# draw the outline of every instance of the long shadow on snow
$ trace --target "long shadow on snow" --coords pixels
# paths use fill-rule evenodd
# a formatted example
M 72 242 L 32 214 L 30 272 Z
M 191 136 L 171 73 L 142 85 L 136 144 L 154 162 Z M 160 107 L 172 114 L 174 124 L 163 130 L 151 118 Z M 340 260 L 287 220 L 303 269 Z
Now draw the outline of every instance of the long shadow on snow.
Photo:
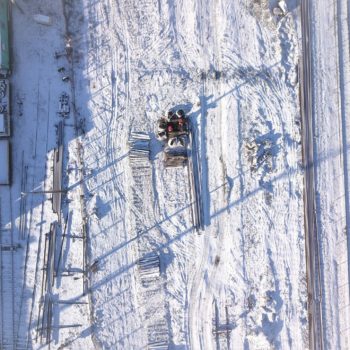
M 235 206 L 243 203 L 248 199 L 265 190 L 265 187 L 260 186 L 255 189 L 245 194 L 240 198 L 232 202 L 210 215 L 211 220 L 212 219 L 223 214 L 231 208 Z M 91 290 L 96 290 L 112 279 L 115 278 L 127 270 L 133 267 L 137 264 L 137 260 L 117 270 L 112 274 L 104 278 L 100 281 L 91 286 Z M 162 220 L 159 221 L 150 227 L 146 227 L 143 231 L 139 232 L 138 235 L 143 235 L 160 225 L 161 225 L 167 222 L 173 217 L 186 210 L 189 210 L 192 204 L 188 204 Z M 159 251 L 169 247 L 170 245 L 179 240 L 191 232 L 194 232 L 195 227 L 192 225 L 178 235 L 167 242 L 158 246 L 156 250 Z M 121 244 L 98 258 L 99 259 L 104 259 L 118 250 L 123 248 L 133 241 L 139 238 L 138 237 L 135 232 L 135 237 Z M 294 175 L 301 171 L 298 169 L 291 169 L 278 175 L 271 179 L 272 183 Z M 330 154 L 319 160 L 318 165 L 321 163 L 338 155 L 340 151 L 334 150 Z M 226 183 L 211 191 L 211 193 L 226 185 Z M 151 256 L 154 252 L 143 255 L 146 257 Z M 309 164 L 308 167 L 314 166 L 313 164 Z
M 20 193 L 24 190 L 21 171 L 28 165 L 26 192 L 52 188 L 50 183 L 52 179 L 50 175 L 46 179 L 46 164 L 49 168 L 53 165 L 48 156 L 57 145 L 57 124 L 63 120 L 56 112 L 52 113 L 52 106 L 58 105 L 59 94 L 63 91 L 69 95 L 70 99 L 71 113 L 70 117 L 64 120 L 64 132 L 63 142 L 64 146 L 63 167 L 63 184 L 67 183 L 67 153 L 68 145 L 92 128 L 92 123 L 84 124 L 91 117 L 87 110 L 82 112 L 74 102 L 74 72 L 73 65 L 80 65 L 82 58 L 79 53 L 80 42 L 72 40 L 73 51 L 72 55 L 63 55 L 53 62 L 51 71 L 39 83 L 35 80 L 28 85 L 18 86 L 14 85 L 14 89 L 19 88 L 20 93 L 31 95 L 29 89 L 37 89 L 37 100 L 27 101 L 25 112 L 25 117 L 19 118 L 14 117 L 19 113 L 18 103 L 16 94 L 11 97 L 13 134 L 12 139 L 12 164 L 13 168 L 12 185 L 10 189 L 13 198 L 11 203 L 12 215 L 8 222 L 13 222 L 13 241 L 26 248 L 15 253 L 16 266 L 26 266 L 28 257 L 38 247 L 36 273 L 34 284 L 25 276 L 26 268 L 15 273 L 16 281 L 16 301 L 14 317 L 15 322 L 14 346 L 25 346 L 20 342 L 25 341 L 26 348 L 33 348 L 35 341 L 31 336 L 31 331 L 35 329 L 37 322 L 35 313 L 36 308 L 28 302 L 28 308 L 23 301 L 27 299 L 37 303 L 41 293 L 40 285 L 36 290 L 35 285 L 41 279 L 42 259 L 45 236 L 50 222 L 43 219 L 50 213 L 47 207 L 41 210 L 41 220 L 34 226 L 33 216 L 48 199 L 44 194 L 25 196 L 26 206 L 22 207 L 23 198 Z M 27 15 L 12 6 L 12 20 L 15 26 L 18 21 L 27 21 Z M 79 88 L 79 97 L 88 100 L 92 99 L 88 88 L 89 84 L 86 80 Z M 70 78 L 70 83 L 62 83 L 60 74 L 55 70 L 55 65 L 65 68 L 67 74 Z M 50 65 L 56 52 L 52 51 L 52 56 L 46 57 L 40 56 L 44 64 L 38 71 L 38 80 L 40 76 L 40 71 Z M 26 74 L 17 66 L 13 72 L 13 80 L 25 79 L 29 80 Z M 27 226 L 23 237 L 16 223 L 23 216 Z M 63 215 L 65 218 L 70 209 L 69 201 L 62 201 Z M 65 42 L 62 34 L 62 39 L 56 42 L 58 51 L 65 51 Z M 63 266 L 68 256 L 69 243 L 67 239 L 66 252 L 61 262 Z M 16 41 L 20 35 L 28 35 L 17 33 L 14 27 L 12 40 Z M 57 7 L 57 20 L 59 22 L 61 15 L 61 8 Z M 24 137 L 28 137 L 33 144 L 24 144 Z M 32 123 L 32 127 L 25 131 L 26 123 Z M 32 49 L 40 51 L 40 44 Z M 81 24 L 82 17 L 74 19 Z M 33 126 L 37 118 L 37 127 Z M 62 280 L 55 281 L 60 285 Z M 37 241 L 32 241 L 34 236 Z M 2 222 L 2 226 L 8 223 Z M 59 315 L 55 315 L 55 321 Z M 33 34 L 28 31 L 29 36 Z M 24 160 L 22 167 L 22 156 Z M 20 55 L 19 50 L 16 55 Z M 20 60 L 16 63 L 20 65 Z M 57 336 L 54 341 L 58 341 Z

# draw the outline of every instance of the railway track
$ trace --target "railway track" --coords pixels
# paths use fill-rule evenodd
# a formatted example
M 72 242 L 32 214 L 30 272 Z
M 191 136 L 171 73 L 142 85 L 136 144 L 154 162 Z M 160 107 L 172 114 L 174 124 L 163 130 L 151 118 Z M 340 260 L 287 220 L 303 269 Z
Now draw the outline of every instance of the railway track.
M 15 299 L 14 276 L 14 250 L 12 230 L 11 228 L 3 227 L 1 197 L 0 200 L 0 263 L 1 267 L 0 278 L 0 290 L 1 298 L 0 302 L 1 318 L 1 325 L 0 348 L 2 350 L 10 350 L 14 349 L 14 334 L 15 328 L 14 307 Z
M 308 1 L 301 1 L 302 50 L 301 69 L 301 102 L 302 126 L 303 162 L 305 171 L 304 184 L 304 200 L 306 260 L 308 299 L 309 331 L 309 349 L 323 350 L 323 327 L 322 298 L 319 243 L 316 215 L 315 186 L 315 180 L 314 137 L 313 133 L 314 127 L 312 79 L 312 50 L 311 43 L 312 39 L 311 24 L 311 3 Z
M 339 95 L 342 137 L 342 154 L 344 177 L 345 218 L 346 223 L 345 230 L 345 234 L 347 238 L 347 244 L 346 257 L 342 255 L 341 260 L 347 263 L 347 283 L 342 286 L 342 292 L 339 297 L 339 309 L 340 317 L 343 321 L 340 327 L 340 335 L 341 341 L 340 345 L 343 349 L 349 346 L 350 338 L 349 321 L 350 323 L 350 308 L 349 304 L 350 296 L 350 264 L 349 260 L 350 244 L 350 196 L 349 192 L 350 172 L 349 156 L 350 158 L 349 146 L 347 141 L 349 136 L 350 129 L 349 125 L 350 121 L 349 117 L 350 109 L 350 64 L 349 60 L 350 54 L 350 48 L 349 44 L 350 34 L 350 19 L 349 21 L 350 7 L 349 2 L 345 0 L 336 0 L 335 5 L 335 19 L 337 32 L 338 60 L 338 77 Z
M 315 85 L 312 66 L 317 58 L 312 50 L 312 45 L 322 33 L 314 34 L 318 28 L 311 30 L 311 25 L 314 21 L 317 13 L 315 2 L 301 1 L 302 36 L 303 52 L 301 74 L 302 81 L 301 86 L 301 102 L 303 122 L 303 154 L 305 170 L 305 220 L 307 267 L 309 305 L 309 329 L 310 349 L 322 349 L 328 346 L 326 330 L 329 324 L 325 318 L 328 300 L 323 300 L 323 271 L 320 263 L 321 257 L 320 233 L 318 231 L 316 214 L 318 210 L 316 203 L 315 190 L 318 186 L 315 182 L 316 166 L 318 156 L 314 148 L 317 141 L 313 132 L 315 128 L 316 119 L 313 104 L 317 97 L 318 91 L 314 91 Z M 349 40 L 350 36 L 349 5 L 345 0 L 336 0 L 329 6 L 334 10 L 335 44 L 336 59 L 335 82 L 339 99 L 339 109 L 340 155 L 342 164 L 343 180 L 340 186 L 344 186 L 343 193 L 345 212 L 345 235 L 347 242 L 347 249 L 341 250 L 335 254 L 335 258 L 343 267 L 338 266 L 338 270 L 343 272 L 334 277 L 339 283 L 338 298 L 336 305 L 338 316 L 342 321 L 339 325 L 339 348 L 347 348 L 350 340 L 349 331 L 350 310 L 349 303 L 350 295 L 349 291 L 350 271 L 349 261 L 350 241 L 349 236 L 350 214 L 349 177 L 350 172 L 348 143 L 349 131 L 349 121 L 350 103 L 349 99 L 350 89 Z

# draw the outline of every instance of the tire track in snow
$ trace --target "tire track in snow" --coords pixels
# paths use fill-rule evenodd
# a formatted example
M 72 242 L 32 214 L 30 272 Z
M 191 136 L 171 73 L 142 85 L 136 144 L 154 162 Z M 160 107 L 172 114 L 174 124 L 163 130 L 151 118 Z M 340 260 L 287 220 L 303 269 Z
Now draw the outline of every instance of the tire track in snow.
M 213 267 L 210 261 L 210 239 L 207 231 L 201 239 L 201 247 L 200 252 L 202 256 L 199 266 L 196 267 L 196 272 L 193 278 L 191 289 L 189 316 L 189 328 L 191 348 L 196 349 L 201 349 L 205 346 L 210 346 L 206 339 L 204 339 L 202 335 L 208 334 L 208 330 L 202 330 L 203 325 L 199 323 L 204 321 L 204 328 L 206 318 L 202 316 L 204 310 L 210 310 L 211 301 L 208 296 L 210 292 L 203 277 L 206 273 L 208 279 L 207 283 L 210 283 L 211 271 Z M 202 190 L 202 201 L 204 217 L 203 220 L 205 226 L 209 225 L 210 219 L 210 205 L 208 176 L 207 141 L 207 114 L 208 116 L 207 94 L 208 88 L 206 78 L 202 80 L 200 90 L 200 106 L 198 131 L 200 136 L 199 148 L 202 180 L 201 186 Z M 206 50 L 206 41 L 203 36 L 209 33 L 204 30 L 210 30 L 210 21 L 208 5 L 200 1 L 197 8 L 198 36 L 199 44 L 202 54 L 202 69 L 207 70 L 206 68 L 210 65 L 210 54 Z
M 123 120 L 119 116 L 125 106 L 124 89 L 128 89 L 126 72 L 123 74 L 123 69 L 126 65 L 124 59 L 127 53 L 120 57 L 120 49 L 123 44 L 116 35 L 113 27 L 120 22 L 117 17 L 115 4 L 112 5 L 108 14 L 102 4 L 92 5 L 97 13 L 90 13 L 91 27 L 94 27 L 97 22 L 92 38 L 95 42 L 90 43 L 94 49 L 104 42 L 104 47 L 93 55 L 94 59 L 91 64 L 97 66 L 94 70 L 97 74 L 95 84 L 98 92 L 94 94 L 94 102 L 99 104 L 100 113 L 95 116 L 95 129 L 106 130 L 107 132 L 99 132 L 104 136 L 88 146 L 95 155 L 96 161 L 100 164 L 104 163 L 101 180 L 108 178 L 108 180 L 95 187 L 99 198 L 104 200 L 109 209 L 106 217 L 98 222 L 91 222 L 97 232 L 101 230 L 108 238 L 108 254 L 102 254 L 101 263 L 106 266 L 105 272 L 96 274 L 94 285 L 99 287 L 94 292 L 96 301 L 94 315 L 104 327 L 99 328 L 96 335 L 103 344 L 133 347 L 136 343 L 133 335 L 137 330 L 137 324 L 132 324 L 132 320 L 136 317 L 135 312 L 129 313 L 133 308 L 133 290 L 130 286 L 133 279 L 131 270 L 122 271 L 121 275 L 116 278 L 114 276 L 115 265 L 120 266 L 126 266 L 130 265 L 132 250 L 126 246 L 122 249 L 118 249 L 120 242 L 127 239 L 125 235 L 127 231 L 124 220 L 125 197 L 122 188 L 122 182 L 123 175 L 118 173 L 120 169 L 120 158 L 118 153 L 128 151 L 123 147 L 125 136 L 119 131 L 125 129 Z M 119 319 L 117 331 L 109 334 L 112 319 L 104 319 L 101 310 L 108 310 L 111 315 L 115 314 L 111 309 L 118 309 L 125 317 Z M 115 227 L 109 225 L 105 229 L 105 219 L 115 223 Z M 112 295 L 119 295 L 119 298 L 112 298 Z M 98 255 L 102 245 L 96 252 Z M 101 85 L 104 90 L 98 90 Z M 106 31 L 110 36 L 105 36 Z
M 138 234 L 138 249 L 140 257 L 146 256 L 154 251 L 158 251 L 160 246 L 163 241 L 160 230 L 156 223 L 156 204 L 150 192 L 153 185 L 152 174 L 138 174 L 135 169 L 133 172 L 133 197 L 137 199 L 138 204 L 134 203 L 131 208 L 135 218 L 134 226 Z M 142 21 L 144 14 L 148 11 L 153 14 L 153 11 L 146 8 L 151 4 L 145 3 L 142 11 L 132 4 L 125 10 L 128 12 L 127 19 L 128 32 L 137 31 L 141 34 L 137 37 L 130 38 L 132 51 L 131 67 L 142 64 L 146 73 L 156 64 L 151 60 L 147 60 L 143 55 L 150 50 L 159 51 L 159 55 L 164 52 L 165 47 L 159 45 L 162 41 L 157 41 L 153 40 L 154 44 L 151 48 L 148 45 L 150 35 L 155 35 L 160 32 L 158 27 L 154 28 L 151 26 L 157 26 L 157 21 L 151 17 Z M 166 282 L 163 283 L 161 277 L 157 284 L 162 283 L 158 294 L 158 302 L 155 304 L 151 299 L 147 298 L 148 293 L 152 293 L 152 284 L 147 287 L 143 285 L 138 286 L 139 294 L 138 299 L 143 311 L 143 317 L 145 321 L 144 328 L 144 332 L 147 334 L 148 342 L 153 342 L 153 332 L 152 330 L 154 326 L 160 327 L 163 337 L 169 330 L 169 324 L 165 330 L 164 325 L 166 325 L 163 315 L 166 311 L 166 307 L 163 295 Z M 145 94 L 143 88 L 148 79 L 139 80 L 136 69 L 133 75 L 130 74 L 129 79 L 134 83 L 135 89 L 133 89 L 131 97 L 130 114 L 131 121 L 130 126 L 135 130 L 146 131 L 152 128 L 151 120 L 147 119 L 144 105 L 147 105 L 151 91 Z M 139 23 L 139 27 L 131 29 L 135 23 Z M 140 181 L 141 176 L 142 177 L 142 185 Z
M 219 26 L 220 20 L 216 17 L 220 14 L 225 13 L 223 9 L 223 5 L 221 1 L 217 3 L 212 3 L 210 8 L 206 12 L 211 14 L 210 18 L 211 22 L 208 22 L 208 29 L 212 34 L 211 38 L 212 42 L 213 52 L 207 52 L 211 62 L 210 76 L 203 82 L 202 95 L 206 98 L 206 94 L 218 95 L 215 111 L 209 112 L 206 108 L 201 114 L 201 118 L 208 119 L 205 130 L 206 138 L 204 142 L 209 141 L 206 147 L 206 152 L 209 156 L 204 162 L 210 162 L 210 166 L 203 170 L 208 172 L 208 180 L 207 187 L 214 188 L 219 187 L 215 192 L 211 193 L 210 198 L 202 200 L 208 203 L 213 202 L 206 211 L 210 215 L 211 212 L 215 212 L 221 208 L 216 206 L 225 204 L 225 193 L 224 189 L 226 181 L 225 174 L 225 167 L 223 163 L 223 141 L 222 132 L 224 127 L 223 122 L 223 116 L 221 96 L 223 95 L 222 73 L 224 69 L 222 63 L 222 49 L 221 44 L 222 36 L 219 30 Z M 212 309 L 212 301 L 214 297 L 218 292 L 216 283 L 218 275 L 218 270 L 216 265 L 213 260 L 215 255 L 215 260 L 221 256 L 225 233 L 221 224 L 221 220 L 218 216 L 212 223 L 215 227 L 205 234 L 215 237 L 215 244 L 213 244 L 210 252 L 211 262 L 208 258 L 205 274 L 206 286 L 199 299 L 198 304 L 202 310 L 206 310 L 203 319 L 201 338 L 200 342 L 207 347 L 213 346 L 213 333 L 211 322 L 207 321 L 211 319 Z M 215 144 L 215 140 L 219 145 L 219 151 L 220 157 L 211 157 L 215 152 L 212 148 Z M 212 174 L 210 169 L 219 169 L 223 172 L 213 172 Z M 212 138 L 211 135 L 219 135 L 219 139 Z M 210 245 L 211 241 L 209 239 L 206 245 Z M 202 45 L 205 44 L 202 37 Z
M 277 130 L 281 129 L 281 124 L 279 118 L 279 113 L 274 112 L 279 104 L 283 103 L 283 99 L 273 97 L 273 91 L 269 91 L 268 94 L 272 100 L 266 100 L 266 98 L 262 98 L 264 90 L 263 85 L 258 83 L 258 85 L 255 80 L 254 85 L 256 88 L 252 88 L 253 82 L 247 85 L 242 85 L 239 89 L 239 95 L 238 99 L 244 101 L 245 106 L 241 106 L 246 108 L 246 111 L 240 112 L 240 115 L 249 121 L 251 118 L 247 117 L 248 113 L 253 116 L 256 112 L 254 110 L 250 110 L 252 105 L 254 106 L 255 102 L 251 96 L 256 96 L 257 94 L 263 103 L 265 109 L 272 112 L 272 121 L 274 126 L 277 125 Z M 246 225 L 245 229 L 246 235 L 249 235 L 249 231 L 256 230 L 261 231 L 265 230 L 261 227 L 259 229 L 252 219 L 248 219 L 251 215 L 245 208 L 251 206 L 256 214 L 255 216 L 259 217 L 261 215 L 266 217 L 266 212 L 268 213 L 269 208 L 262 203 L 260 203 L 263 207 L 260 215 L 260 210 L 250 201 L 245 200 L 248 202 L 243 205 L 241 214 L 248 217 L 243 219 Z M 244 174 L 244 185 L 248 191 L 251 186 L 255 186 L 255 181 L 252 181 L 247 174 Z M 271 245 L 269 242 L 266 246 L 265 239 L 263 242 L 265 246 L 262 251 L 265 251 L 265 256 L 267 251 L 267 247 Z M 245 164 L 242 168 L 245 169 L 249 169 L 249 164 Z M 252 267 L 255 266 L 250 263 L 250 268 L 248 265 L 248 270 L 252 271 Z M 264 124 L 264 120 L 259 120 L 259 124 Z M 268 261 L 269 260 L 265 259 L 265 265 L 268 266 Z M 285 206 L 284 205 L 285 201 L 281 201 L 281 205 Z M 244 126 L 245 130 L 241 133 L 246 133 L 246 126 Z M 252 234 L 250 238 L 255 238 Z M 285 131 L 281 132 L 284 136 Z M 278 191 L 275 195 L 279 196 Z M 252 258 L 248 257 L 248 261 Z M 245 241 L 248 240 L 246 236 Z M 270 228 L 266 231 L 269 232 Z M 276 96 L 278 96 L 282 93 L 280 93 Z M 249 67 L 250 64 L 246 65 Z M 271 109 L 271 105 L 273 108 Z M 254 230 L 254 226 L 256 227 Z

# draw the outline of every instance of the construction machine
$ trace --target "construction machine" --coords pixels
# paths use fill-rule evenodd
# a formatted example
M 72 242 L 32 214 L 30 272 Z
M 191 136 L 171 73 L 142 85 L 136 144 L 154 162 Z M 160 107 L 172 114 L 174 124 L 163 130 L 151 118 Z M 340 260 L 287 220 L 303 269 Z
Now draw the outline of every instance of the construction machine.
M 164 116 L 158 120 L 158 131 L 157 135 L 158 139 L 164 143 L 164 162 L 166 167 L 177 167 L 186 165 L 188 160 L 188 152 L 190 128 L 189 120 L 182 109 L 175 112 L 171 111 L 168 112 L 167 116 Z

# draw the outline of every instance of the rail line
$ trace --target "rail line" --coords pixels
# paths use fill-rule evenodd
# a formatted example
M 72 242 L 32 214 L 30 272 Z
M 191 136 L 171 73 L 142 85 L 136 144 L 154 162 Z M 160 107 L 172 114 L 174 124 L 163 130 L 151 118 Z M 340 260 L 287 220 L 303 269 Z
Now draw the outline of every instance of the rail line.
M 5 350 L 12 350 L 14 347 L 14 334 L 15 328 L 14 307 L 15 299 L 14 276 L 14 251 L 12 228 L 3 228 L 3 221 L 1 216 L 2 212 L 1 201 L 0 197 L 0 264 L 1 270 L 0 285 L 1 303 L 0 307 L 1 311 L 1 326 L 0 349 Z
M 325 329 L 326 323 L 323 309 L 322 288 L 323 279 L 320 258 L 321 251 L 316 214 L 317 207 L 315 197 L 315 166 L 316 154 L 314 150 L 314 137 L 313 132 L 315 124 L 315 118 L 313 108 L 314 93 L 312 89 L 314 84 L 313 79 L 312 64 L 314 60 L 312 49 L 313 37 L 311 26 L 313 14 L 312 10 L 315 3 L 307 1 L 301 1 L 301 8 L 303 56 L 302 67 L 301 101 L 303 122 L 303 154 L 305 169 L 305 222 L 308 288 L 309 302 L 309 317 L 310 349 L 322 349 L 326 346 Z M 345 233 L 347 243 L 346 258 L 342 256 L 342 263 L 347 263 L 347 284 L 340 287 L 344 290 L 339 293 L 338 308 L 339 316 L 343 321 L 340 325 L 340 341 L 342 346 L 350 341 L 348 324 L 350 316 L 349 307 L 349 301 L 350 295 L 349 291 L 350 271 L 349 259 L 350 245 L 349 231 L 350 227 L 349 165 L 348 134 L 349 122 L 348 118 L 349 110 L 349 97 L 350 92 L 349 83 L 349 40 L 350 36 L 349 5 L 345 0 L 335 0 L 332 4 L 334 11 L 335 40 L 337 48 L 337 61 L 336 82 L 338 90 L 339 100 L 340 132 L 341 145 L 340 150 L 344 179 Z
M 350 173 L 349 160 L 350 155 L 347 141 L 349 134 L 349 122 L 350 102 L 349 98 L 350 90 L 349 83 L 350 85 L 350 65 L 349 61 L 350 53 L 349 41 L 350 37 L 350 22 L 349 18 L 350 10 L 350 6 L 348 1 L 340 0 L 336 0 L 335 5 L 335 19 L 337 32 L 338 60 L 338 76 L 341 124 L 342 134 L 342 154 L 344 177 L 345 214 L 346 225 L 345 226 L 345 232 L 347 239 L 347 249 L 346 253 L 347 267 L 347 284 L 342 287 L 343 291 L 339 299 L 339 313 L 344 313 L 341 318 L 344 322 L 340 326 L 341 346 L 349 346 L 350 336 L 349 328 L 350 312 L 349 302 L 350 294 L 350 263 L 349 259 L 350 245 L 350 210 L 349 177 Z
M 323 328 L 322 297 L 318 232 L 317 228 L 316 213 L 315 188 L 314 136 L 313 133 L 314 125 L 312 79 L 312 73 L 311 20 L 310 16 L 311 4 L 309 1 L 301 1 L 302 52 L 301 67 L 301 103 L 302 127 L 303 161 L 305 171 L 304 182 L 304 204 L 305 226 L 305 242 L 307 281 L 308 299 L 309 333 L 309 349 L 323 350 Z

